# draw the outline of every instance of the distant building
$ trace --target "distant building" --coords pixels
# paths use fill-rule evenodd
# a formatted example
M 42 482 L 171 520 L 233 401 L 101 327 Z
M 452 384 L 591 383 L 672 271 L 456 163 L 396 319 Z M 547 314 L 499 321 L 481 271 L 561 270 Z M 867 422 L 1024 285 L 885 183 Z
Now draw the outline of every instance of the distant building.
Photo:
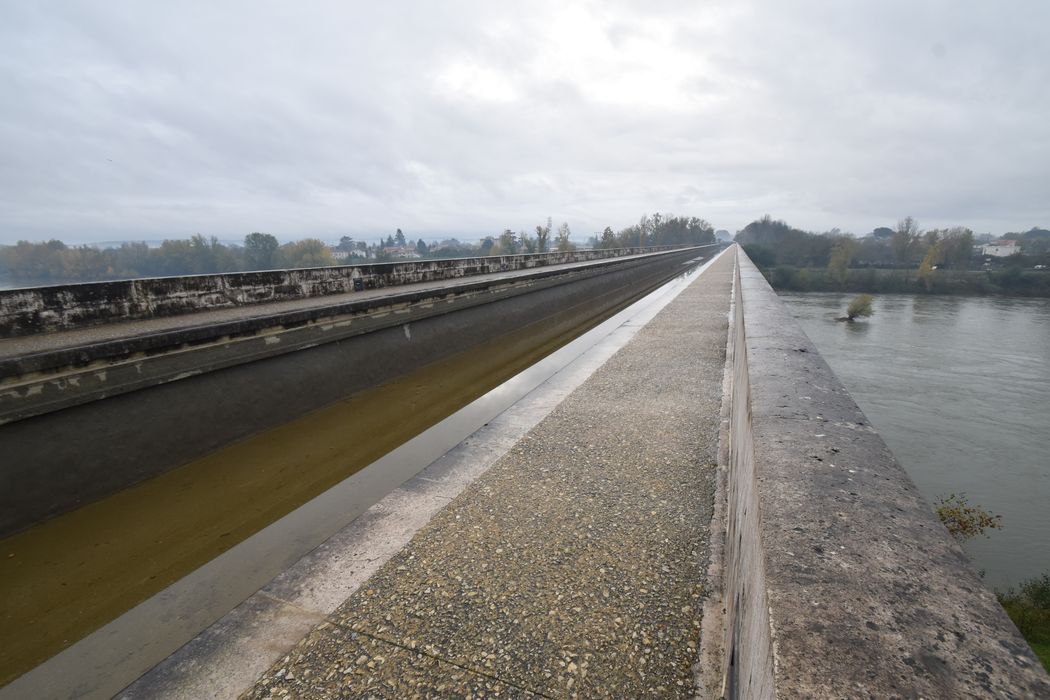
M 396 257 L 408 259 L 418 259 L 422 257 L 418 252 L 415 246 L 387 246 L 383 248 L 383 252 L 393 257 Z
M 328 251 L 333 259 L 344 264 L 354 264 L 356 259 L 362 259 L 367 258 L 367 254 L 363 251 L 359 250 L 355 250 L 347 251 L 336 248 L 329 247 Z
M 982 246 L 982 254 L 987 256 L 998 257 L 1005 257 L 1021 253 L 1021 248 L 1020 241 L 1014 240 L 998 240 Z

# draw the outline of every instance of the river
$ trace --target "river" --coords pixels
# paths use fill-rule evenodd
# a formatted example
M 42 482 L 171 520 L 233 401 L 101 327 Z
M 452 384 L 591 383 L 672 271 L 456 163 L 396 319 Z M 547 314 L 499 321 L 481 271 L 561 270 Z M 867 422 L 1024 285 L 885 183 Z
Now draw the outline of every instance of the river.
M 785 303 L 931 504 L 942 495 L 964 492 L 972 502 L 1003 516 L 1003 528 L 965 544 L 988 584 L 1000 590 L 1050 570 L 1050 470 L 1045 442 L 1050 438 L 1050 300 L 979 297 L 885 295 L 875 298 L 873 317 L 851 324 L 837 321 L 853 294 L 781 293 Z

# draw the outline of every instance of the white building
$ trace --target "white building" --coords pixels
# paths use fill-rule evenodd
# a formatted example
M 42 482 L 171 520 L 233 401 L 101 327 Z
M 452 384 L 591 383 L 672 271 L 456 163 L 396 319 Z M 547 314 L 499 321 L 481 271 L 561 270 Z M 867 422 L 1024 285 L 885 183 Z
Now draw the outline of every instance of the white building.
M 421 257 L 415 246 L 404 245 L 406 246 L 387 246 L 383 248 L 384 252 L 392 256 L 407 259 L 417 259 Z
M 1021 253 L 1020 241 L 1014 240 L 999 240 L 982 246 L 982 255 L 996 257 L 1005 257 Z

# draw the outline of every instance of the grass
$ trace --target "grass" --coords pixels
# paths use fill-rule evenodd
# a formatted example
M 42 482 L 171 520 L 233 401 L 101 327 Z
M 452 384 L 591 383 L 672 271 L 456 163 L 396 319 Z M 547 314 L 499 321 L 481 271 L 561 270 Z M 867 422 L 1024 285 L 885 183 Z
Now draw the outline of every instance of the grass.
M 1050 672 L 1050 571 L 1039 577 L 1023 582 L 1017 591 L 1012 588 L 1005 593 L 997 593 L 999 601 L 1037 655 L 1045 668 Z
M 1030 643 L 1030 645 L 1037 655 L 1046 670 L 1050 673 L 1050 644 Z

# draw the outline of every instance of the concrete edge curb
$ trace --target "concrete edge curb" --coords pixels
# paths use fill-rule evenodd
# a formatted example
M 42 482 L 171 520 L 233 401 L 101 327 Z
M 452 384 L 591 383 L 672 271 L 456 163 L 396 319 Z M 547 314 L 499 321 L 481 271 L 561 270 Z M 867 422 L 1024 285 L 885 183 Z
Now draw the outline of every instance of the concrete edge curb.
M 732 328 L 739 293 L 735 260 L 729 312 L 726 319 L 728 324 L 719 421 L 718 456 L 715 474 L 715 486 L 713 510 L 709 530 L 709 553 L 706 571 L 707 592 L 702 609 L 700 651 L 695 676 L 696 700 L 723 698 L 725 690 L 725 642 L 724 635 L 726 610 L 725 591 L 725 555 L 727 524 L 727 479 L 730 455 L 730 430 L 733 380 L 732 363 L 735 351 L 734 335 Z

